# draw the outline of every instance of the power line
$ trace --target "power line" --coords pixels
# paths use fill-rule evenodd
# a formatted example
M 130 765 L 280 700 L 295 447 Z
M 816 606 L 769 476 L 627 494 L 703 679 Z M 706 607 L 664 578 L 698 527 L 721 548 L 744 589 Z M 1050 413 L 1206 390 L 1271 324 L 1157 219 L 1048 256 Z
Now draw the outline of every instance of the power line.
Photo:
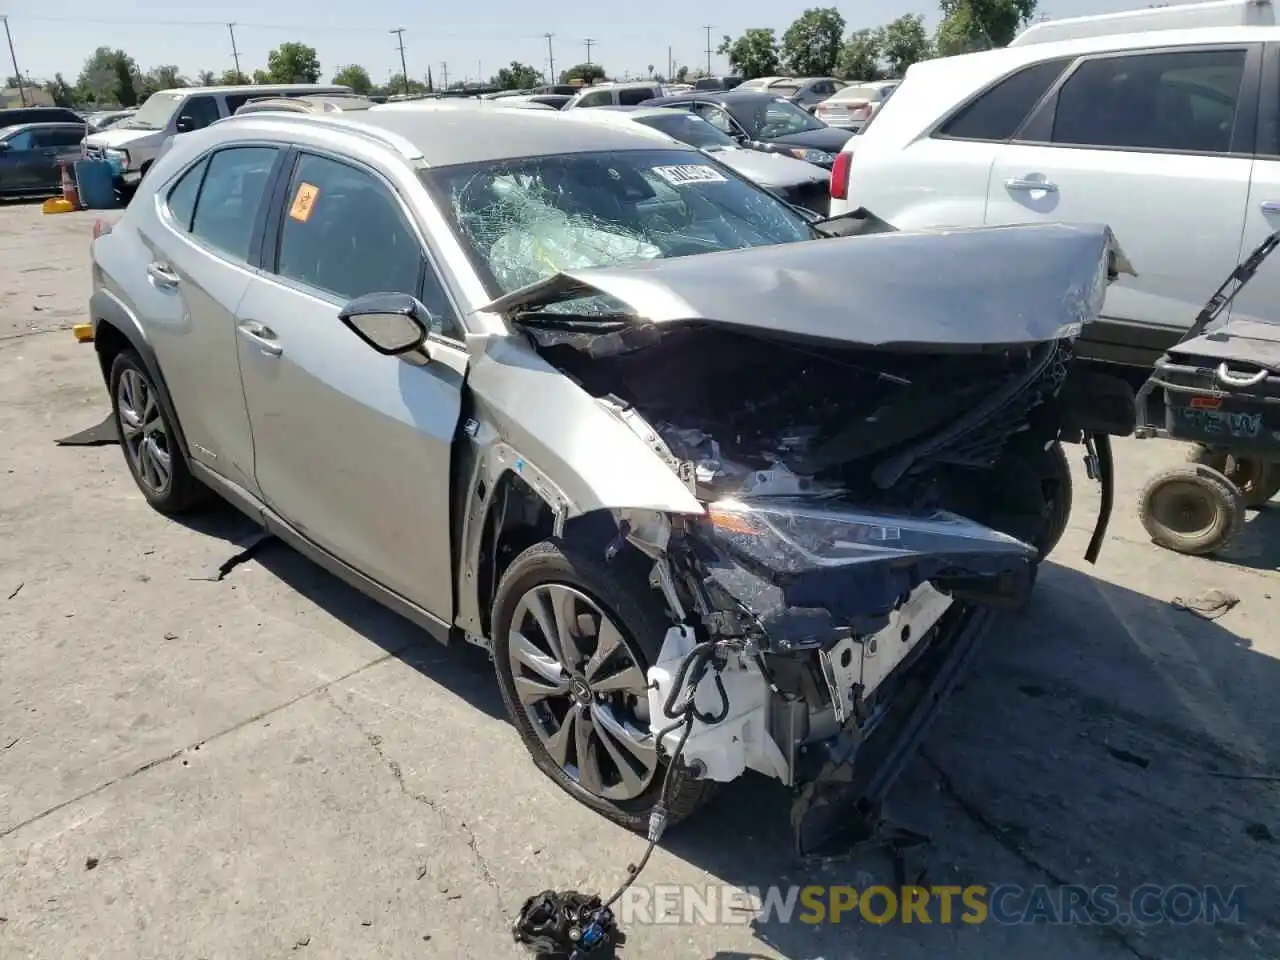
M 553 34 L 549 32 L 544 34 L 547 44 L 549 71 L 549 82 L 554 85 L 557 79 L 554 68 L 554 57 L 552 43 Z
M 389 32 L 397 36 L 398 40 L 400 57 L 402 66 L 402 78 L 405 96 L 410 93 L 409 84 L 409 78 L 407 70 L 403 37 L 406 28 L 401 27 L 390 30 Z
M 234 65 L 237 79 L 242 76 L 239 56 L 234 29 L 235 23 L 227 23 L 227 27 L 230 37 Z

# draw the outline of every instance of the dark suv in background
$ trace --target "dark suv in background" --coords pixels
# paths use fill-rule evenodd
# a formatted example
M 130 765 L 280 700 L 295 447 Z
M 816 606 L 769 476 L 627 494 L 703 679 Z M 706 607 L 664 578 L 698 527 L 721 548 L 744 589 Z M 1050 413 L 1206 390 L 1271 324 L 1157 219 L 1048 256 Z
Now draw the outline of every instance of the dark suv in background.
M 67 108 L 57 107 L 21 107 L 0 110 L 0 129 L 23 124 L 40 123 L 63 123 L 82 124 L 86 122 L 84 117 Z

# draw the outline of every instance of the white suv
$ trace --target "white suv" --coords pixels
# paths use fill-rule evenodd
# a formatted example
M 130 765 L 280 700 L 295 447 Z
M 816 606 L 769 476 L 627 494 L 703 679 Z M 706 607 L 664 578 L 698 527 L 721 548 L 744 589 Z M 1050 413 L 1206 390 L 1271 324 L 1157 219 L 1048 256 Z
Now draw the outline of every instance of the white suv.
M 861 135 L 851 138 L 832 171 L 832 215 L 863 207 L 903 229 L 1059 220 L 1110 224 L 1137 274 L 1111 285 L 1103 315 L 1079 345 L 1086 357 L 1146 367 L 1188 327 L 1205 301 L 1244 256 L 1280 225 L 1280 27 L 1234 26 L 1098 35 L 1096 22 L 1075 39 L 1040 43 L 1030 31 L 1008 48 L 918 63 Z M 1232 314 L 1280 322 L 1280 267 L 1267 266 L 1233 304 Z

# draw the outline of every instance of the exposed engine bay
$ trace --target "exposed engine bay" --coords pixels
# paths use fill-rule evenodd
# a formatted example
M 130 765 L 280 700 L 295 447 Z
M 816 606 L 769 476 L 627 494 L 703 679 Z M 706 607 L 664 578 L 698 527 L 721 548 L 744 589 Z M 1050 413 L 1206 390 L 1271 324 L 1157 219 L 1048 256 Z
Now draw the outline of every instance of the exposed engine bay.
M 1023 231 L 973 233 L 974 246 L 958 243 L 957 276 L 932 277 L 941 292 L 965 284 L 971 316 L 921 282 L 898 286 L 881 276 L 883 298 L 916 297 L 899 322 L 875 312 L 859 327 L 821 261 L 861 244 L 870 258 L 893 252 L 876 238 L 835 239 L 780 248 L 564 273 L 499 304 L 541 355 L 623 423 L 684 482 L 706 513 L 667 516 L 668 536 L 642 543 L 620 516 L 620 532 L 655 560 L 651 583 L 663 593 L 674 621 L 649 672 L 649 719 L 664 751 L 712 780 L 730 781 L 752 768 L 801 789 L 793 815 L 799 848 L 811 851 L 829 839 L 853 806 L 865 812 L 877 806 L 923 728 L 958 676 L 996 608 L 1022 605 L 1032 589 L 1038 565 L 1060 536 L 1071 500 L 1062 442 L 1084 442 L 1089 475 L 1104 482 L 1103 511 L 1091 550 L 1099 543 L 1109 508 L 1110 462 L 1105 430 L 1093 429 L 1070 380 L 1073 340 L 1097 312 L 1113 269 L 1109 231 Z M 981 275 L 1000 259 L 987 244 L 1006 250 L 1027 242 L 1044 242 L 1044 256 L 1018 252 L 1045 274 L 998 302 L 985 302 Z M 716 647 L 715 668 L 690 695 L 695 708 L 684 733 L 662 726 L 696 652 Z M 721 281 L 740 316 L 720 321 L 715 294 Z M 792 257 L 761 279 L 748 268 L 767 257 Z

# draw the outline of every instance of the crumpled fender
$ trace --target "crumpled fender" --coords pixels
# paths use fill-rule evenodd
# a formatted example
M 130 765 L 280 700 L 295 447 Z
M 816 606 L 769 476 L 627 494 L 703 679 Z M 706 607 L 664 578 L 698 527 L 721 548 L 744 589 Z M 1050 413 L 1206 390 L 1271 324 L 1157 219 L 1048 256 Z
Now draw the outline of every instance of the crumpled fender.
M 602 509 L 702 515 L 703 507 L 655 448 L 590 394 L 544 360 L 517 333 L 509 336 L 477 335 L 467 338 L 473 361 L 467 378 L 477 417 L 494 438 L 519 454 L 510 467 L 519 474 L 530 466 L 557 490 L 565 516 L 571 517 Z

